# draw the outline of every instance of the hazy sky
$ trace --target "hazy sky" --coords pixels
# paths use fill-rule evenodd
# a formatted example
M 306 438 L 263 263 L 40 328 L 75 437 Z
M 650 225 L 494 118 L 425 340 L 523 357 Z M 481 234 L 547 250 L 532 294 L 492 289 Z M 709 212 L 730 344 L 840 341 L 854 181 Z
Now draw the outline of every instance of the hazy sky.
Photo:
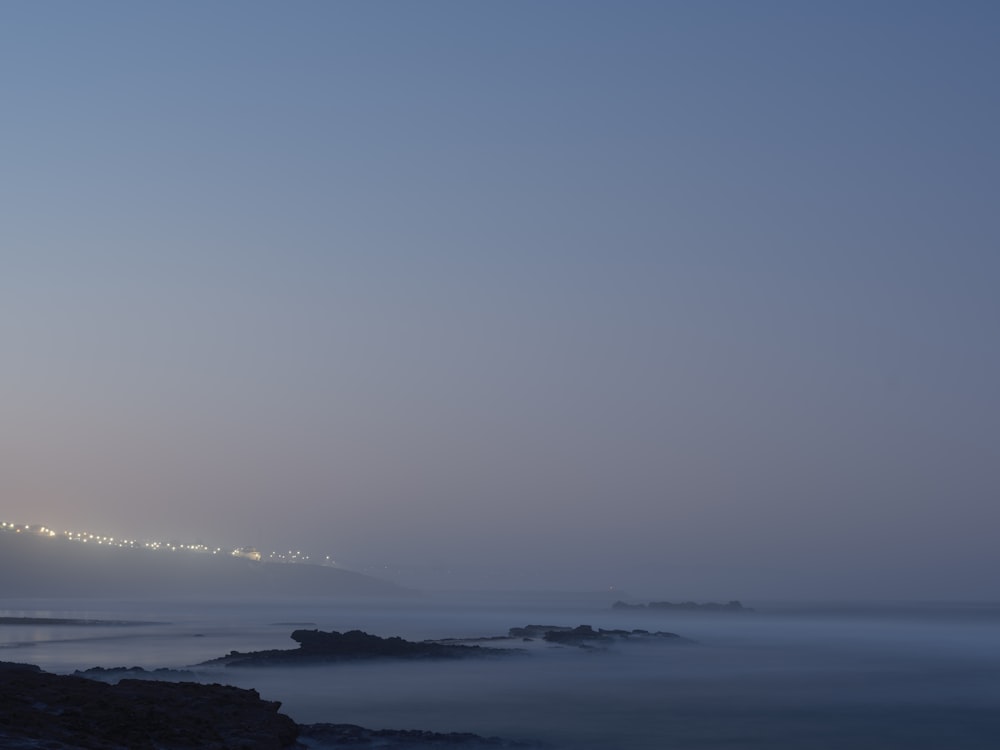
M 1000 5 L 993 2 L 162 2 L 11 2 L 0 4 L 0 509 L 3 520 L 330 554 L 345 565 L 428 586 L 609 588 L 670 598 L 846 597 L 997 598 L 1000 510 Z

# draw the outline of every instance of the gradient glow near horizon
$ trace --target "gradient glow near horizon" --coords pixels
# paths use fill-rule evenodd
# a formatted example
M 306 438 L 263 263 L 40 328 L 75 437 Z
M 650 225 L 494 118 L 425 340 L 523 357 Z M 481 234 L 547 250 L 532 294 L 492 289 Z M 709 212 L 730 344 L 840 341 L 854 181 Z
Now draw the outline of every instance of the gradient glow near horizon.
M 974 2 L 578 2 L 6 3 L 0 9 L 3 159 L 0 183 L 0 506 L 5 520 L 108 533 L 330 554 L 342 564 L 424 587 L 609 589 L 667 598 L 996 598 L 1000 498 L 1000 5 Z

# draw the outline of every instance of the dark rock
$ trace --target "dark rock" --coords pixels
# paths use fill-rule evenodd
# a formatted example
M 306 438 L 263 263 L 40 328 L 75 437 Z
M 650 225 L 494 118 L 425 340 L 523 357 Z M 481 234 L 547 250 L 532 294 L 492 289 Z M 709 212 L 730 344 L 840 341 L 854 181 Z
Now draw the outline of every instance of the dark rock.
M 509 637 L 516 638 L 542 638 L 546 633 L 556 631 L 568 631 L 574 628 L 554 625 L 532 625 L 530 624 L 523 627 L 514 627 L 509 629 L 508 633 Z
M 298 649 L 279 649 L 244 653 L 233 651 L 227 656 L 205 662 L 205 664 L 224 664 L 228 666 L 258 666 L 324 663 L 373 659 L 448 659 L 504 655 L 515 653 L 513 649 L 490 648 L 477 645 L 462 645 L 429 641 L 415 642 L 396 637 L 382 638 L 356 629 L 346 632 L 310 630 L 295 630 L 290 637 L 300 644 Z
M 32 672 L 37 673 L 42 671 L 37 665 L 11 662 L 0 662 L 0 673 L 19 672 Z
M 76 676 L 54 675 L 20 665 L 3 665 L 0 683 L 0 744 L 4 747 L 85 748 L 92 750 L 223 750 L 234 747 L 246 750 L 275 750 L 295 747 L 299 728 L 290 718 L 278 712 L 280 703 L 261 700 L 257 691 L 226 686 L 125 679 L 114 686 Z
M 510 636 L 480 636 L 482 637 L 464 638 L 451 638 L 435 639 L 427 642 L 431 643 L 450 644 L 458 644 L 477 643 L 503 641 L 510 640 Z
M 278 711 L 280 703 L 261 700 L 257 691 L 225 686 L 124 679 L 114 686 L 77 676 L 61 676 L 43 672 L 35 665 L 0 662 L 0 747 L 22 750 L 205 750 L 302 750 L 299 738 L 320 743 L 326 748 L 378 748 L 382 750 L 427 750 L 434 748 L 535 748 L 540 745 L 466 733 L 442 733 L 419 730 L 373 730 L 350 724 L 316 724 L 300 726 Z M 119 671 L 96 668 L 86 672 L 96 674 Z M 137 668 L 125 670 L 156 674 Z
M 537 744 L 509 740 L 493 737 L 484 737 L 470 733 L 441 733 L 419 730 L 372 730 L 350 724 L 334 724 L 323 723 L 300 726 L 300 737 L 322 743 L 323 748 L 357 747 L 376 747 L 382 750 L 402 750 L 412 748 L 428 749 L 433 748 L 538 748 Z
M 147 670 L 140 666 L 106 668 L 98 666 L 83 670 L 74 671 L 74 675 L 107 682 L 116 682 L 125 678 L 167 681 L 195 681 L 197 677 L 194 672 L 187 670 L 180 670 L 165 668 L 159 668 L 152 670 Z
M 631 642 L 655 640 L 689 644 L 694 642 L 675 633 L 658 631 L 652 632 L 641 629 L 628 630 L 618 629 L 595 629 L 589 625 L 581 625 L 576 627 L 539 625 L 529 625 L 522 628 L 513 628 L 509 630 L 510 637 L 520 637 L 525 639 L 540 638 L 554 644 L 575 646 L 583 648 L 591 648 L 607 646 L 617 641 L 627 641 Z
M 594 631 L 592 627 L 588 625 L 581 625 L 575 628 L 567 629 L 550 630 L 543 635 L 544 640 L 555 643 L 571 645 L 587 645 L 595 643 L 609 643 L 613 640 L 611 635 L 601 633 Z

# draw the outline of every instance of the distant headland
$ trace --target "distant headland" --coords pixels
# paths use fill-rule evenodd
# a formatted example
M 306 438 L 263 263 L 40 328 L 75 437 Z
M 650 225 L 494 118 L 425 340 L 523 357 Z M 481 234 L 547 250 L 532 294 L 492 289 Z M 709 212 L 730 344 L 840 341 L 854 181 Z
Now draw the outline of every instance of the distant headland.
M 396 584 L 342 568 L 319 564 L 275 562 L 253 558 L 247 554 L 220 553 L 180 547 L 176 550 L 139 544 L 87 543 L 48 531 L 43 527 L 22 527 L 9 524 L 0 533 L 0 596 L 7 598 L 72 597 L 217 597 L 240 598 L 312 596 L 399 596 L 413 593 Z

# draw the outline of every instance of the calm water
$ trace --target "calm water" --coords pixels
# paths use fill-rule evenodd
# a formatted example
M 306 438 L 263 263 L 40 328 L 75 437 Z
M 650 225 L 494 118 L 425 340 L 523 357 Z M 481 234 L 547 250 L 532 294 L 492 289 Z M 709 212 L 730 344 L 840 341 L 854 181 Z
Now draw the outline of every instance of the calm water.
M 0 659 L 33 663 L 60 674 L 93 666 L 184 667 L 236 650 L 295 647 L 288 634 L 303 623 L 326 630 L 359 628 L 382 636 L 399 635 L 410 639 L 504 635 L 509 627 L 533 623 L 673 631 L 698 641 L 698 645 L 624 644 L 603 652 L 541 647 L 525 657 L 454 662 L 378 663 L 271 669 L 197 669 L 198 679 L 256 688 L 266 698 L 283 702 L 283 711 L 299 722 L 348 722 L 372 727 L 417 728 L 541 740 L 558 750 L 610 748 L 800 748 L 938 748 L 948 750 L 1000 747 L 1000 607 L 986 605 L 879 607 L 793 607 L 761 604 L 754 614 L 691 615 L 610 610 L 607 598 L 586 596 L 440 596 L 400 603 L 291 601 L 277 602 L 148 602 L 0 601 L 0 615 L 146 621 L 153 624 L 97 626 L 0 626 Z

